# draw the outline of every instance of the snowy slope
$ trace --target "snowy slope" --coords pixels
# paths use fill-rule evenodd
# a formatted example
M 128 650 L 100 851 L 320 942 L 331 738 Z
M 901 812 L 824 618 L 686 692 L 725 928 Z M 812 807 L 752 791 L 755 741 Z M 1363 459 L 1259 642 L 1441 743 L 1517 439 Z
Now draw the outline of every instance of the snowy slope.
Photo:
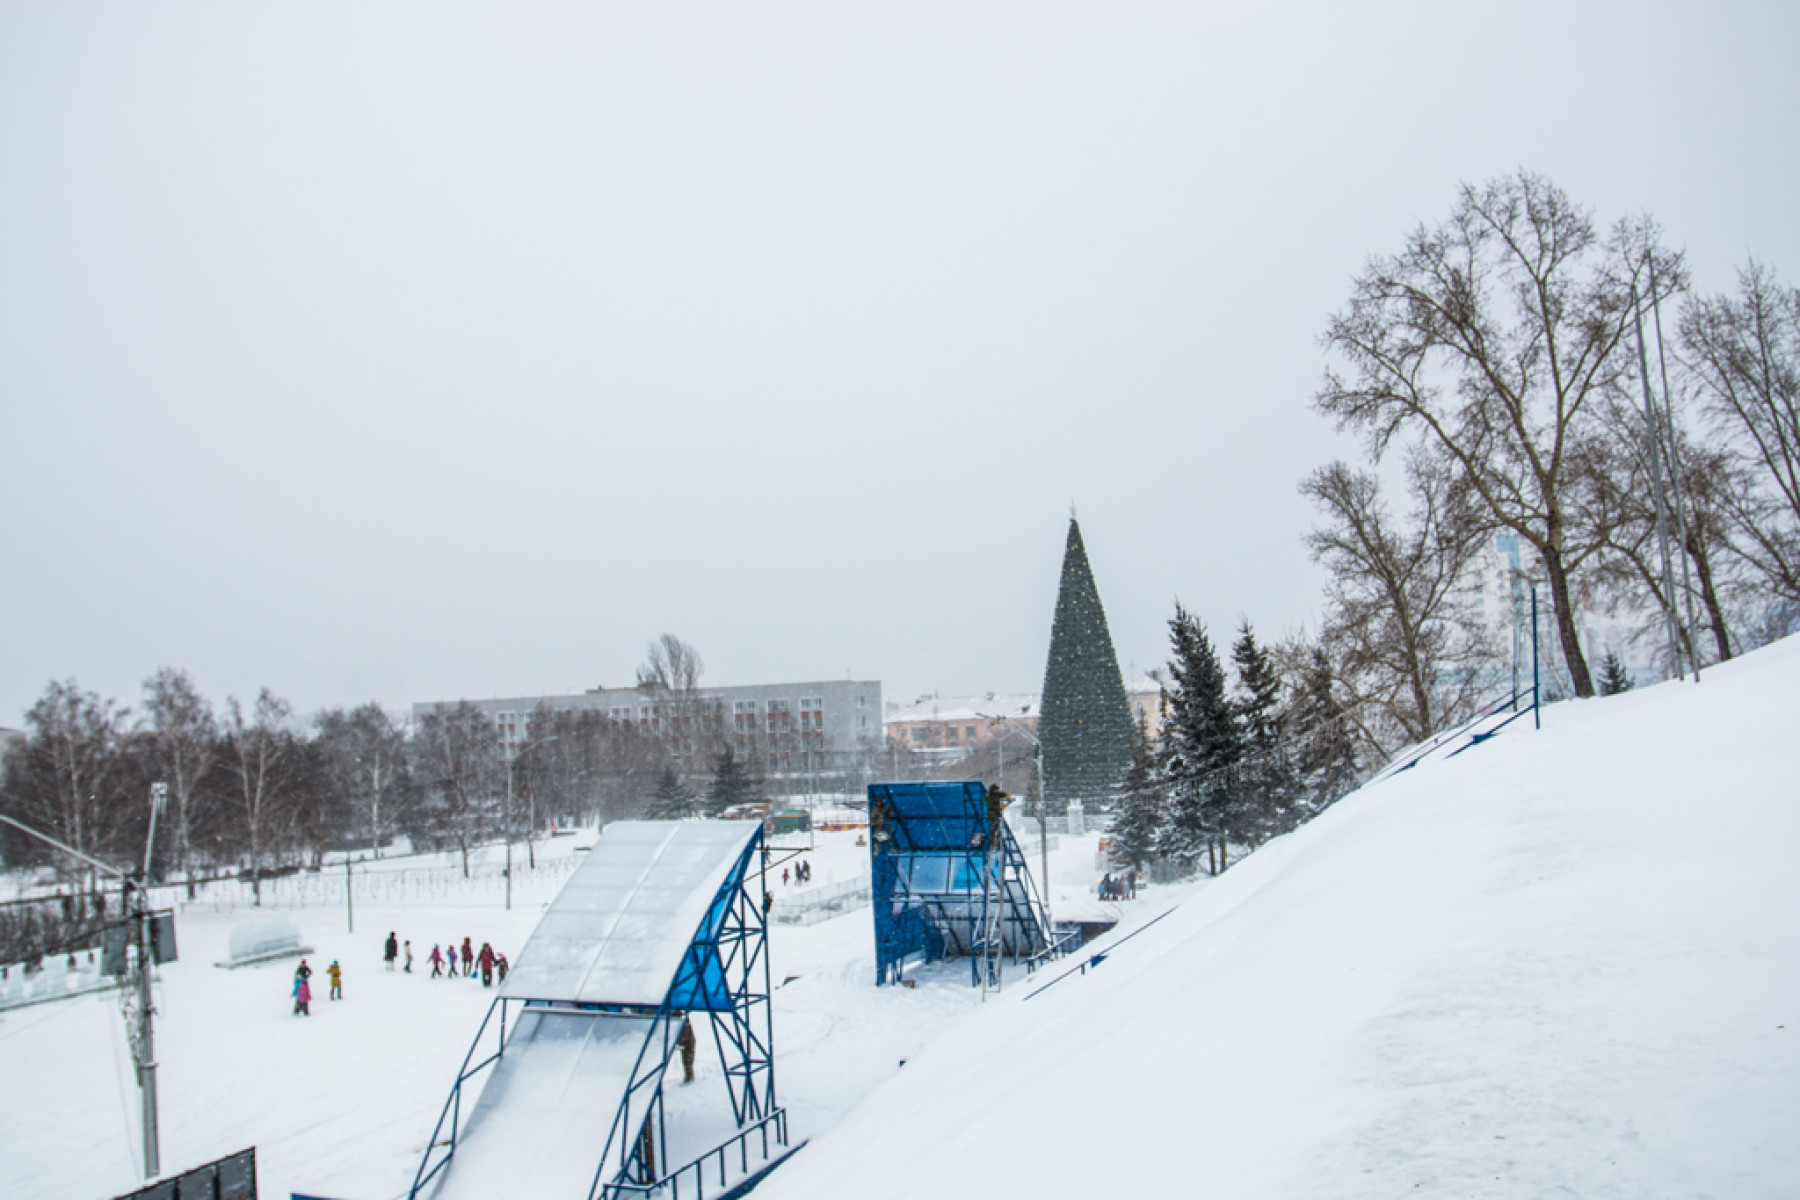
M 1800 639 L 1711 671 L 1700 686 L 1675 684 L 1548 710 L 1541 734 L 1518 726 L 1482 748 L 1368 788 L 1234 868 L 1092 970 L 1035 993 L 1020 988 L 955 1027 L 759 1189 L 758 1200 L 946 1196 L 1497 1197 L 1800 1196 L 1800 835 Z
M 293 910 L 316 969 L 338 957 L 346 969 L 346 1000 L 331 1004 L 319 974 L 311 1019 L 290 1015 L 291 959 L 228 972 L 216 969 L 233 928 L 256 911 L 201 902 L 184 906 L 177 917 L 182 960 L 163 968 L 157 989 L 164 1165 L 171 1173 L 255 1144 L 263 1194 L 280 1197 L 295 1191 L 352 1200 L 385 1200 L 405 1194 L 451 1083 L 494 994 L 473 980 L 430 980 L 424 958 L 433 942 L 468 935 L 519 958 L 520 948 L 569 873 L 544 870 L 518 888 L 511 913 L 496 875 L 500 847 L 476 852 L 476 878 L 463 883 L 454 856 L 369 865 L 370 871 L 436 868 L 444 878 L 393 887 L 388 901 L 357 901 L 355 935 L 347 934 L 342 907 L 311 905 Z M 982 1004 L 961 962 L 919 972 L 919 989 L 874 989 L 872 929 L 867 905 L 809 928 L 777 925 L 771 933 L 780 1096 L 798 1138 L 828 1129 L 908 1058 Z M 103 1200 L 139 1185 L 137 1096 L 118 1008 L 111 995 L 94 995 L 0 1014 L 0 1199 Z M 868 850 L 846 833 L 822 835 L 805 855 L 821 888 L 868 874 Z M 1094 838 L 1070 839 L 1050 856 L 1061 897 L 1085 894 L 1097 876 Z M 381 940 L 390 928 L 413 941 L 418 962 L 413 976 L 380 969 Z M 718 1075 L 717 1058 L 701 1053 L 699 1089 L 676 1089 L 678 1107 L 704 1102 Z M 588 832 L 538 847 L 539 862 L 594 841 Z M 780 882 L 769 884 L 779 899 L 802 901 L 810 888 Z

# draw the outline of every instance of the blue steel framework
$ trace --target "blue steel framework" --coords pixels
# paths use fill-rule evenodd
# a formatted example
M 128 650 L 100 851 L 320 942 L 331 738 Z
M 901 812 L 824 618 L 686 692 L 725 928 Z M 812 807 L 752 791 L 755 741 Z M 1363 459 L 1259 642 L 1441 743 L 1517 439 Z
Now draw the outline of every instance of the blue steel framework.
M 869 785 L 871 868 L 878 986 L 899 982 L 906 964 L 917 957 L 927 961 L 966 954 L 971 960 L 971 983 L 998 986 L 1001 957 L 1030 958 L 1049 949 L 1048 925 L 1024 859 L 1002 815 L 1007 797 L 973 781 L 949 783 L 898 783 Z
M 459 1127 L 461 1091 L 466 1082 L 505 1054 L 508 1002 L 524 1009 L 589 1014 L 595 1019 L 652 1020 L 600 1153 L 588 1200 L 643 1196 L 678 1181 L 716 1156 L 723 1174 L 724 1150 L 734 1145 L 746 1155 L 752 1134 L 760 1133 L 766 1159 L 772 1128 L 776 1145 L 787 1145 L 786 1113 L 776 1102 L 769 956 L 763 905 L 751 889 L 752 878 L 760 885 L 767 855 L 759 827 L 725 879 L 687 949 L 663 1002 L 657 1009 L 543 999 L 498 998 L 490 1008 L 462 1065 L 408 1195 L 413 1200 L 452 1161 Z M 719 1147 L 674 1170 L 658 1171 L 667 1137 L 662 1097 L 664 1076 L 685 1018 L 700 1011 L 708 1013 L 739 1132 Z M 470 1065 L 496 1012 L 496 1046 L 492 1054 Z M 608 1180 L 606 1167 L 617 1158 L 620 1168 Z

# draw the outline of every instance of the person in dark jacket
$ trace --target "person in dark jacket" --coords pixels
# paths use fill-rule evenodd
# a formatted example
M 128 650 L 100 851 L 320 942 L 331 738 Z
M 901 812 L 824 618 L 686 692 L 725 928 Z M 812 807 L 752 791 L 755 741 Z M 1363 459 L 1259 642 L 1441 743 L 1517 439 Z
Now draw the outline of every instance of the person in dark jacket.
M 470 938 L 464 937 L 461 948 L 461 955 L 464 977 L 472 976 L 474 968 L 474 961 L 475 957 Z
M 399 953 L 399 946 L 395 931 L 391 931 L 386 939 L 384 947 L 384 955 L 385 969 L 393 972 Z
M 491 987 L 493 982 L 494 954 L 490 944 L 484 942 L 478 957 L 478 963 L 484 987 Z
M 697 1040 L 692 1027 L 690 1018 L 684 1017 L 683 1024 L 677 1039 L 677 1045 L 680 1051 L 684 1074 L 683 1085 L 691 1083 L 696 1079 L 694 1069 L 697 1049 Z

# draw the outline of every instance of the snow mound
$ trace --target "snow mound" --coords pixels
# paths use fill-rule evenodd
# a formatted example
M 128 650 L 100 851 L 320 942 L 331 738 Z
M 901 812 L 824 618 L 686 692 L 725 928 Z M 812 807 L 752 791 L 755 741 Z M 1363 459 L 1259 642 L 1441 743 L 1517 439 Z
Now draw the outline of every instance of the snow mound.
M 1485 746 L 1362 789 L 1300 831 L 1267 846 L 1126 943 L 1097 967 L 1044 988 L 1017 987 L 922 1053 L 758 1189 L 758 1200 L 834 1200 L 852 1185 L 861 1200 L 927 1195 L 1323 1197 L 1794 1196 L 1800 1188 L 1800 875 L 1791 860 L 1800 839 L 1800 638 L 1707 672 L 1703 684 L 1672 684 L 1546 710 L 1541 733 L 1521 722 Z

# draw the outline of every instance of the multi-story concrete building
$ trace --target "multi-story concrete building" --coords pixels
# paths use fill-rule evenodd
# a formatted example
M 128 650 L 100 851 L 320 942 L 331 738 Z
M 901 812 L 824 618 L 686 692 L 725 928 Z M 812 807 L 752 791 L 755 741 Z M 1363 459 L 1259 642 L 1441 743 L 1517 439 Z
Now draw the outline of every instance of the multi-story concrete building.
M 952 757 L 1015 728 L 1035 736 L 1040 698 L 1036 693 L 1007 694 L 987 693 L 982 695 L 948 697 L 926 696 L 890 714 L 885 721 L 886 735 L 913 752 L 952 752 Z
M 535 712 L 594 712 L 613 725 L 663 743 L 671 758 L 684 770 L 694 774 L 708 769 L 707 755 L 725 744 L 772 780 L 806 780 L 811 788 L 859 785 L 853 777 L 867 764 L 878 761 L 883 747 L 881 684 L 877 681 L 843 680 L 701 688 L 685 698 L 638 687 L 592 689 L 575 695 L 540 695 L 469 701 L 493 723 L 508 758 L 522 751 L 532 736 L 529 727 Z M 460 702 L 436 701 L 413 704 L 414 720 Z

